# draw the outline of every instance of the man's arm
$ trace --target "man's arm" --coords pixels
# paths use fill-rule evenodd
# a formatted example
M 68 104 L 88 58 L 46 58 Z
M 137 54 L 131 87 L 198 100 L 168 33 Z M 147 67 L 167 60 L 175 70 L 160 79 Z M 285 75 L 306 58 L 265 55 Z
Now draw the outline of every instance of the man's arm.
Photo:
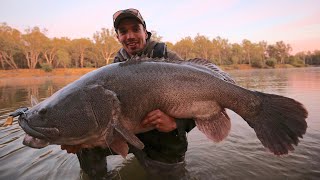
M 155 127 L 158 131 L 163 132 L 171 132 L 171 131 L 176 129 L 177 127 L 177 123 L 176 125 L 175 119 L 169 116 L 160 110 L 159 109 L 157 110 L 151 111 L 151 112 L 147 114 L 147 115 L 142 122 L 142 126 L 145 127 Z
M 155 110 L 147 114 L 147 115 L 142 122 L 142 125 L 145 127 L 155 127 L 158 131 L 163 132 L 170 132 L 176 129 L 177 129 L 179 134 L 183 134 L 190 131 L 196 126 L 194 120 L 190 119 L 175 119 L 172 117 L 171 117 L 160 110 L 158 109 L 159 110 Z

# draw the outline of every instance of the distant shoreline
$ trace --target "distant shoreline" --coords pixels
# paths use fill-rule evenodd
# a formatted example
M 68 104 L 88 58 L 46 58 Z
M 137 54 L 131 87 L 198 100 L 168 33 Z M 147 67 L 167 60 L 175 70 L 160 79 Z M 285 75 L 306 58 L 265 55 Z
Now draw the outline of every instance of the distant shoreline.
M 5 70 L 0 70 L 0 78 L 18 78 L 37 77 L 42 77 L 61 76 L 80 76 L 85 74 L 96 69 L 97 68 L 56 68 L 58 69 L 54 69 L 50 72 L 45 72 L 44 70 L 40 69 L 25 69 Z
M 45 72 L 44 70 L 40 69 L 25 69 L 5 70 L 0 70 L 0 78 L 17 78 L 38 77 L 42 77 L 63 76 L 80 76 L 85 74 L 96 69 L 97 68 L 56 68 L 58 69 L 54 69 L 50 72 Z M 227 71 L 232 70 L 241 70 L 258 69 L 251 66 L 247 64 L 243 64 L 239 65 L 228 65 L 220 66 L 223 70 Z M 276 69 L 279 68 L 293 68 L 294 66 L 286 64 L 281 64 L 283 65 L 276 65 Z

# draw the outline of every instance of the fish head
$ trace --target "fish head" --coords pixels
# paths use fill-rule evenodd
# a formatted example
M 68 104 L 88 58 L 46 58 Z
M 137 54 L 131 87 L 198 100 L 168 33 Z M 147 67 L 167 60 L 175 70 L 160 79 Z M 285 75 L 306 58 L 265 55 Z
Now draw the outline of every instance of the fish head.
M 18 121 L 21 127 L 26 133 L 23 143 L 28 146 L 35 148 L 41 148 L 50 144 L 69 145 L 75 145 L 83 143 L 90 140 L 90 138 L 97 136 L 101 129 L 101 124 L 97 121 L 97 117 L 92 106 L 92 101 L 89 96 L 92 91 L 85 91 L 80 88 L 67 86 L 67 87 L 60 90 L 45 100 L 36 105 L 21 115 L 20 116 Z M 103 121 L 108 121 L 107 117 Z

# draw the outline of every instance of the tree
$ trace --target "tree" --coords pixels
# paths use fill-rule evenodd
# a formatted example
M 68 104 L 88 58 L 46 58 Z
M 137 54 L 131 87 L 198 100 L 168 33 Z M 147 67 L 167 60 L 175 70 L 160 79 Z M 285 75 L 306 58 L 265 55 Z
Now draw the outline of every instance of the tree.
M 59 64 L 57 60 L 57 55 L 58 51 L 63 49 L 67 47 L 67 44 L 69 40 L 66 38 L 60 38 L 62 39 L 56 38 L 52 38 L 54 39 L 47 39 L 44 45 L 43 54 L 43 55 L 45 59 L 47 64 L 50 66 L 54 67 L 54 64 L 58 65 Z M 63 50 L 66 51 L 66 50 L 67 49 Z
M 240 64 L 243 58 L 243 50 L 241 45 L 237 43 L 235 43 L 231 45 L 231 59 L 233 64 Z
M 283 41 L 279 41 L 278 43 L 277 41 L 275 45 L 270 45 L 267 47 L 267 51 L 270 58 L 274 58 L 278 60 L 276 61 L 281 64 L 283 64 L 285 63 L 285 59 L 289 57 L 289 51 L 291 50 L 291 46 L 288 44 L 286 45 Z
M 295 54 L 295 56 L 302 60 L 304 64 L 308 64 L 306 62 L 307 56 L 305 52 L 299 52 Z
M 12 28 L 5 23 L 1 23 L 3 24 L 0 24 L 0 61 L 2 69 L 5 69 L 6 63 L 10 68 L 15 69 L 19 68 L 18 67 L 14 59 L 14 55 L 20 52 L 19 45 L 21 34 L 18 30 Z
M 267 48 L 267 54 L 269 58 L 277 59 L 278 55 L 277 48 L 276 49 L 275 45 L 268 45 Z
M 258 44 L 258 52 L 261 58 L 263 64 L 265 65 L 266 63 L 266 56 L 267 46 L 267 42 L 265 41 L 260 41 Z
M 54 46 L 52 47 L 56 47 L 54 53 L 55 51 L 55 54 L 53 62 L 52 62 L 54 67 L 59 67 L 60 65 L 64 67 L 69 67 L 72 65 L 71 60 L 72 60 L 71 56 L 72 52 L 72 42 L 69 38 L 65 37 L 61 37 L 63 38 L 53 38 L 55 39 Z M 66 59 L 62 58 L 65 57 L 66 57 Z
M 77 63 L 80 63 L 80 68 L 83 68 L 84 66 L 85 54 L 87 50 L 91 47 L 92 47 L 92 43 L 91 40 L 84 38 L 80 38 L 82 39 L 75 39 L 71 41 L 71 43 L 72 55 L 75 62 L 75 66 L 78 67 L 79 64 Z
M 151 33 L 152 33 L 151 40 L 157 41 L 157 42 L 161 41 L 163 37 L 158 35 L 156 31 L 152 30 Z
M 67 50 L 65 49 L 59 49 L 56 53 L 57 63 L 58 61 L 57 67 L 60 64 L 65 68 L 69 67 L 71 64 L 71 57 Z
M 114 29 L 109 30 L 109 29 L 102 28 L 100 33 L 99 31 L 94 34 L 93 38 L 95 42 L 95 51 L 101 56 L 102 56 L 105 61 L 105 64 L 109 64 L 110 62 L 111 57 L 115 55 L 115 53 L 119 50 L 121 46 L 115 37 L 116 37 L 116 33 L 115 33 Z
M 250 41 L 246 39 L 245 38 L 242 42 L 242 45 L 245 56 L 245 58 L 248 62 L 249 65 L 251 65 L 251 58 L 252 54 L 251 56 L 254 46 L 251 42 L 252 41 Z
M 311 64 L 314 65 L 320 65 L 320 50 L 315 50 L 312 54 L 310 53 L 311 60 Z
M 179 54 L 183 59 L 189 59 L 194 57 L 192 57 L 193 45 L 193 41 L 191 37 L 186 37 L 184 38 L 183 38 L 175 44 L 172 48 L 175 52 Z
M 227 39 L 224 39 L 219 36 L 215 38 L 212 41 L 213 49 L 212 47 L 213 57 L 217 59 L 218 59 L 218 64 L 222 65 L 223 64 L 227 61 L 228 57 L 228 53 L 230 49 L 229 44 Z
M 194 39 L 194 51 L 198 57 L 204 58 L 205 59 L 209 59 L 209 58 L 211 54 L 210 54 L 212 50 L 212 44 L 210 40 L 205 36 L 198 34 L 197 35 Z
M 278 41 L 280 42 L 276 42 L 276 47 L 278 51 L 278 58 L 280 59 L 280 63 L 283 64 L 285 63 L 285 58 L 289 57 L 289 53 L 291 50 L 292 49 L 290 45 L 288 43 L 287 45 L 282 41 Z
M 44 34 L 45 30 L 44 29 L 42 33 L 38 27 L 34 27 L 33 29 L 26 29 L 26 34 L 24 34 L 22 35 L 22 39 L 21 46 L 26 59 L 28 68 L 33 69 L 35 69 L 37 64 L 39 61 L 39 57 L 44 48 L 44 43 L 45 45 L 48 40 L 48 39 Z
M 174 48 L 174 44 L 168 41 L 166 42 L 165 43 L 168 49 L 173 49 Z

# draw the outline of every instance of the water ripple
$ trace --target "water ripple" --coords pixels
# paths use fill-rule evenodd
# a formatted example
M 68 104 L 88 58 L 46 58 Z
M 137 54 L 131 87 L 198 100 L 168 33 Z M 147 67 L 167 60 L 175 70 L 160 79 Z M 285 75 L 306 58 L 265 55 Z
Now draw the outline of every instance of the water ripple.
M 232 126 L 229 136 L 220 143 L 215 143 L 209 140 L 196 128 L 188 134 L 189 147 L 186 156 L 187 169 L 192 179 L 198 180 L 217 179 L 235 179 L 239 180 L 254 179 L 320 179 L 320 131 L 319 120 L 320 84 L 318 80 L 320 76 L 320 68 L 310 68 L 306 69 L 296 69 L 238 71 L 231 72 L 236 81 L 242 86 L 269 93 L 275 93 L 295 98 L 305 104 L 309 112 L 307 133 L 293 152 L 285 156 L 275 156 L 262 146 L 255 133 L 242 118 L 233 112 L 228 110 Z M 14 118 L 13 125 L 8 127 L 0 127 L 0 179 L 50 179 L 54 180 L 59 179 L 90 179 L 81 171 L 76 155 L 68 154 L 56 145 L 51 145 L 41 149 L 33 149 L 22 145 L 24 133 L 17 123 L 17 118 Z M 1 86 L 0 111 L 0 124 L 4 123 L 9 114 L 21 106 L 28 106 L 30 94 L 37 94 L 41 100 L 49 96 L 55 91 L 67 84 L 67 80 L 62 82 L 57 82 L 53 80 L 37 78 L 35 84 L 30 83 L 15 85 Z M 133 179 L 138 180 L 148 179 L 144 170 L 131 154 L 126 160 L 118 156 L 111 156 L 107 158 L 110 179 Z

